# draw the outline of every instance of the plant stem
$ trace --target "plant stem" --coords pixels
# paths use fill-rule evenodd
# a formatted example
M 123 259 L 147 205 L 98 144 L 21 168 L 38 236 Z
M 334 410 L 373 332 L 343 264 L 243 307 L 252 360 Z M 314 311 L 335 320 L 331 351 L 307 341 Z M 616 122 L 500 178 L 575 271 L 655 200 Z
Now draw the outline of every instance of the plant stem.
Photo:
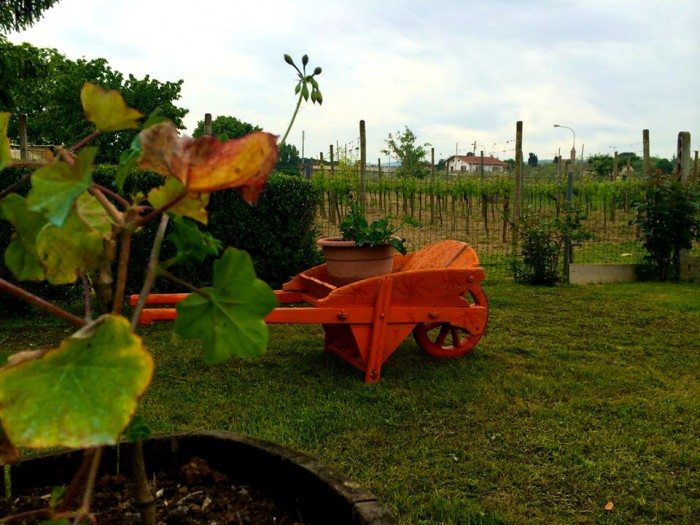
M 116 315 L 121 314 L 124 298 L 130 255 L 133 233 L 132 229 L 124 229 L 121 238 L 117 275 L 117 279 L 112 307 L 112 313 Z
M 89 135 L 85 137 L 71 147 L 68 151 L 72 153 L 90 142 L 96 138 L 100 133 L 99 131 L 94 131 Z
M 56 512 L 66 512 L 71 505 L 77 494 L 79 489 L 83 483 L 88 471 L 95 449 L 91 448 L 84 451 L 81 463 L 76 473 L 73 477 L 56 509 Z
M 118 226 L 123 227 L 124 225 L 124 221 L 122 213 L 108 200 L 102 192 L 97 186 L 93 184 L 89 189 L 90 194 L 94 196 L 108 213 L 112 219 Z
M 160 250 L 169 219 L 167 215 L 163 214 L 152 246 L 146 275 L 142 287 L 137 305 L 134 310 L 132 315 L 131 324 L 132 330 L 135 331 L 140 314 L 145 304 L 147 296 L 150 291 L 157 274 L 156 272 L 159 260 Z
M 44 310 L 55 316 L 67 321 L 74 326 L 78 328 L 85 326 L 88 322 L 76 316 L 21 288 L 1 278 L 0 279 L 0 289 L 23 300 L 28 303 Z
M 1 191 L 0 192 L 0 201 L 7 195 L 16 191 L 20 190 L 29 183 L 30 178 L 33 172 L 29 172 L 22 176 L 22 178 Z
M 301 88 L 300 90 L 299 98 L 296 107 L 289 125 L 282 139 L 279 143 L 279 147 L 284 144 L 290 132 L 299 110 L 303 97 Z
M 102 192 L 110 196 L 116 200 L 124 209 L 128 208 L 132 205 L 128 201 L 116 192 L 106 187 L 99 184 L 92 182 L 93 186 Z
M 80 270 L 80 275 L 82 283 L 83 290 L 84 312 L 84 317 L 85 321 L 89 323 L 93 320 L 92 317 L 90 290 L 91 290 L 89 281 L 86 274 L 84 270 Z
M 79 525 L 83 518 L 90 514 L 90 508 L 95 482 L 101 459 L 103 448 L 101 447 L 97 447 L 92 455 L 89 473 L 88 475 L 87 482 L 80 510 L 78 512 L 74 520 L 74 525 Z
M 161 268 L 158 269 L 158 274 L 173 282 L 182 286 L 191 292 L 198 294 L 208 299 L 212 299 L 211 295 L 196 287 L 190 283 L 174 275 L 168 271 Z
M 151 493 L 145 468 L 143 449 L 143 441 L 139 439 L 133 443 L 132 456 L 132 463 L 135 488 L 135 504 L 139 511 L 143 525 L 155 525 L 155 501 Z
M 140 226 L 162 214 L 185 198 L 187 194 L 186 190 L 177 197 L 168 203 L 159 208 L 155 209 L 144 216 L 139 218 L 135 222 L 136 226 Z

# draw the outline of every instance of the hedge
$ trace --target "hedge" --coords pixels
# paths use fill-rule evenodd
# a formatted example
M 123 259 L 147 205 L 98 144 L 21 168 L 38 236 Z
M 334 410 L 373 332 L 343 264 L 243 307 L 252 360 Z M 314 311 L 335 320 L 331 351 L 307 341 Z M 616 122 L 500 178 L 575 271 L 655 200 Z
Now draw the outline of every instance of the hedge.
M 257 275 L 275 289 L 302 270 L 321 262 L 321 255 L 315 245 L 314 221 L 321 192 L 304 178 L 272 173 L 258 202 L 253 207 L 244 202 L 235 190 L 216 192 L 210 197 L 208 226 L 200 226 L 202 230 L 208 231 L 225 246 L 231 246 L 246 250 L 252 257 Z M 127 293 L 137 293 L 145 271 L 151 245 L 158 222 L 153 220 L 134 236 Z M 43 297 L 66 300 L 80 298 L 80 291 L 76 285 L 53 287 L 43 283 L 22 283 Z M 192 267 L 183 266 L 173 268 L 174 273 L 198 286 L 211 285 L 211 260 Z M 161 183 L 163 178 L 156 174 L 133 171 L 128 177 L 124 193 L 144 192 Z M 117 166 L 97 165 L 93 174 L 94 181 L 112 189 Z M 20 179 L 27 169 L 8 169 L 1 172 L 0 189 Z M 0 220 L 0 253 L 4 254 L 12 233 L 10 222 Z M 154 287 L 159 291 L 183 291 L 160 279 Z M 173 246 L 165 241 L 161 258 L 166 259 L 175 252 Z M 0 277 L 15 280 L 2 261 L 0 265 Z M 0 295 L 0 304 L 7 301 L 5 295 Z M 26 194 L 28 187 L 19 192 Z

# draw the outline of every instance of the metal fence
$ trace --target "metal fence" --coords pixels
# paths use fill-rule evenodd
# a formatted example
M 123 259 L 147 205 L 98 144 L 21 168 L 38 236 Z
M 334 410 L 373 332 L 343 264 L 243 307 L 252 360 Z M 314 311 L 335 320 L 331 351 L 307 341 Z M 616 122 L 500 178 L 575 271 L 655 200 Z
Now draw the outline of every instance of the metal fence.
M 365 176 L 366 211 L 369 221 L 389 214 L 399 222 L 403 215 L 410 215 L 420 223 L 420 227 L 405 226 L 397 233 L 405 238 L 411 250 L 445 239 L 462 240 L 475 248 L 491 282 L 512 279 L 508 260 L 515 252 L 512 218 L 514 182 L 513 173 L 436 172 L 422 179 L 399 178 L 392 172 L 369 171 Z M 571 206 L 581 212 L 583 229 L 592 233 L 593 238 L 573 247 L 574 262 L 607 263 L 639 263 L 644 255 L 636 229 L 630 225 L 635 215 L 634 204 L 644 196 L 645 181 L 640 173 L 627 172 L 604 180 L 593 175 L 581 165 L 569 169 L 551 165 L 536 168 L 524 167 L 522 175 L 522 214 L 535 216 L 544 220 L 555 219 L 567 208 L 567 171 L 571 171 Z M 339 234 L 338 225 L 348 210 L 348 199 L 360 197 L 360 175 L 358 166 L 340 163 L 332 169 L 316 170 L 311 180 L 322 190 L 323 199 L 318 216 L 317 227 L 319 235 L 330 236 Z

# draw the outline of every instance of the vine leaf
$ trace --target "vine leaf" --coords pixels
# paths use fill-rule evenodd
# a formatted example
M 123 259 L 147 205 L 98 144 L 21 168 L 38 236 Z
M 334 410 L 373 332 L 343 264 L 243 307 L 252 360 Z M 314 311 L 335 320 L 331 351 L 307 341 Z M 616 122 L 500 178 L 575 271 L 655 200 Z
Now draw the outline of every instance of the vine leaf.
M 0 112 L 0 170 L 11 163 L 12 159 L 11 160 L 10 142 L 7 136 L 7 132 L 9 120 L 11 114 L 8 112 Z
M 214 256 L 218 255 L 222 247 L 221 242 L 213 237 L 210 233 L 199 230 L 194 222 L 175 216 L 170 220 L 174 230 L 166 237 L 175 245 L 177 251 L 176 258 L 177 262 L 193 259 L 201 263 L 207 256 Z
M 214 287 L 204 288 L 203 292 L 208 295 L 192 294 L 176 306 L 178 314 L 173 328 L 178 334 L 188 337 L 202 339 L 205 347 L 205 361 L 208 365 L 222 362 L 233 356 L 242 357 L 254 357 L 262 354 L 266 348 L 268 337 L 268 330 L 263 318 L 277 305 L 276 297 L 267 284 L 256 278 L 250 257 L 246 252 L 229 247 L 222 257 L 214 263 Z
M 200 137 L 196 139 L 179 137 L 174 125 L 170 122 L 154 125 L 140 133 L 142 154 L 139 164 L 140 168 L 178 179 L 188 191 L 200 193 L 230 188 L 239 188 L 244 199 L 249 202 L 254 202 L 263 188 L 268 174 L 272 171 L 277 159 L 278 150 L 275 135 L 263 132 L 254 132 L 240 138 L 223 141 L 210 136 Z
M 153 371 L 153 358 L 145 349 L 139 337 L 132 333 L 128 320 L 119 316 L 105 315 L 63 341 L 59 347 L 48 351 L 38 358 L 3 367 L 0 371 L 0 417 L 4 431 L 14 446 L 30 448 L 63 447 L 79 448 L 111 444 L 115 443 L 120 432 L 126 427 L 135 411 L 138 399 L 149 385 Z
M 53 284 L 63 284 L 75 282 L 80 269 L 86 270 L 98 268 L 101 262 L 104 251 L 104 238 L 111 232 L 111 224 L 109 216 L 96 199 L 85 192 L 76 202 L 76 205 L 63 226 L 59 228 L 50 224 L 46 225 L 38 234 L 36 240 L 36 252 L 46 271 L 46 279 Z
M 31 176 L 32 188 L 28 195 L 29 210 L 43 213 L 52 224 L 59 227 L 63 225 L 76 199 L 88 189 L 92 180 L 92 166 L 97 150 L 93 147 L 82 149 L 75 159 L 74 166 L 62 161 L 55 161 L 35 171 Z
M 44 279 L 44 269 L 40 263 L 36 248 L 36 239 L 38 234 L 47 224 L 46 218 L 42 215 L 29 210 L 26 199 L 17 194 L 13 193 L 4 198 L 0 203 L 0 215 L 10 222 L 13 226 L 15 231 L 5 251 L 4 262 L 18 280 L 35 280 L 40 281 Z
M 209 202 L 209 194 L 205 193 L 189 193 L 186 197 L 167 210 L 177 215 L 189 217 L 207 225 L 208 219 L 208 214 L 206 208 Z M 176 178 L 168 178 L 163 186 L 157 188 L 153 188 L 148 194 L 148 200 L 154 207 L 159 208 L 174 200 L 185 191 L 183 186 Z
M 99 86 L 89 83 L 85 83 L 81 91 L 80 98 L 87 119 L 95 124 L 97 131 L 104 132 L 111 132 L 138 127 L 138 119 L 144 117 L 142 113 L 127 106 L 119 92 L 115 90 L 107 90 Z

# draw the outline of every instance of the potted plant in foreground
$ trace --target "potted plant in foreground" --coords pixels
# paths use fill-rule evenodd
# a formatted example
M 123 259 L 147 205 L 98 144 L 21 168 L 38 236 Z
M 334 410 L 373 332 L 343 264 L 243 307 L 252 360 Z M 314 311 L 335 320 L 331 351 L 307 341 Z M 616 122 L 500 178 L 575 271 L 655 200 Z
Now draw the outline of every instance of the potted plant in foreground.
M 386 274 L 392 271 L 394 255 L 396 251 L 404 255 L 407 251 L 404 240 L 394 234 L 405 224 L 417 226 L 418 222 L 407 214 L 398 226 L 391 225 L 391 217 L 386 216 L 369 223 L 359 204 L 351 201 L 349 212 L 339 226 L 341 237 L 320 238 L 317 243 L 322 249 L 326 263 L 328 274 L 334 285 L 344 285 L 359 280 L 374 276 Z
M 166 278 L 193 293 L 179 304 L 174 330 L 182 336 L 202 339 L 205 363 L 216 364 L 233 357 L 252 357 L 264 352 L 269 334 L 263 318 L 277 305 L 272 289 L 256 277 L 249 255 L 242 251 L 227 247 L 214 264 L 214 286 L 198 289 L 172 274 L 172 266 L 186 260 L 203 261 L 206 256 L 221 254 L 220 244 L 195 224 L 207 222 L 208 193 L 234 187 L 249 204 L 256 200 L 277 160 L 277 136 L 259 131 L 234 140 L 180 137 L 173 123 L 153 115 L 140 125 L 141 113 L 127 106 L 119 93 L 86 83 L 79 94 L 87 120 L 95 126 L 92 133 L 25 176 L 18 182 L 0 190 L 0 218 L 10 222 L 16 231 L 4 253 L 4 261 L 18 281 L 46 281 L 51 284 L 83 283 L 84 313 L 80 316 L 35 295 L 13 282 L 0 278 L 0 289 L 69 322 L 78 330 L 54 348 L 15 353 L 0 371 L 0 462 L 6 466 L 19 460 L 21 449 L 35 450 L 65 448 L 81 451 L 25 461 L 5 471 L 5 498 L 12 504 L 15 489 L 45 484 L 60 485 L 38 508 L 10 509 L 0 523 L 50 523 L 54 525 L 98 523 L 93 502 L 100 486 L 99 471 L 117 464 L 132 474 L 135 489 L 129 507 L 140 514 L 136 522 L 148 525 L 167 519 L 156 515 L 156 502 L 162 492 L 153 490 L 150 476 L 173 460 L 184 461 L 185 477 L 194 483 L 208 479 L 215 486 L 228 484 L 225 470 L 247 472 L 260 478 L 270 470 L 279 477 L 276 493 L 293 492 L 315 471 L 301 454 L 290 455 L 281 448 L 220 432 L 145 440 L 146 432 L 135 413 L 139 400 L 151 382 L 155 361 L 135 332 L 139 315 L 156 277 Z M 102 186 L 91 179 L 96 149 L 88 145 L 99 135 L 131 128 L 142 128 L 122 158 L 113 188 Z M 158 223 L 138 304 L 127 318 L 123 310 L 132 239 L 151 221 Z M 143 194 L 125 195 L 121 191 L 132 166 L 163 176 L 159 184 Z M 286 56 L 299 73 L 298 93 L 303 98 L 321 102 L 314 75 L 305 75 L 308 57 L 303 57 L 304 73 Z M 7 131 L 10 113 L 0 112 L 0 170 L 13 165 Z M 167 521 L 192 524 L 212 520 L 203 511 L 214 503 L 203 500 L 196 515 L 168 516 Z M 328 476 L 319 493 L 311 492 L 311 500 L 335 498 L 344 491 L 334 489 Z M 178 255 L 167 261 L 160 261 L 160 247 L 164 240 L 174 243 Z M 367 500 L 367 493 L 351 495 L 349 512 L 359 512 L 354 504 Z M 193 512 L 190 503 L 178 505 L 182 498 L 167 500 L 185 514 Z M 132 442 L 119 452 L 115 446 L 123 433 Z M 93 303 L 110 305 L 102 315 L 94 315 Z M 191 459 L 198 449 L 211 467 Z M 116 512 L 123 512 L 125 499 L 117 500 Z M 237 463 L 235 449 L 247 458 Z M 112 517 L 105 522 L 129 522 Z

